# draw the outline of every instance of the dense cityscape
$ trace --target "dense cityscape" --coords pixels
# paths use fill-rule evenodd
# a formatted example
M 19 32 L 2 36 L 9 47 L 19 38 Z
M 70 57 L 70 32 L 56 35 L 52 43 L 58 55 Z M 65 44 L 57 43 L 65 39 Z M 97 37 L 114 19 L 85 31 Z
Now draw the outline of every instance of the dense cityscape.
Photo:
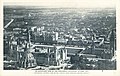
M 84 8 L 48 8 L 20 6 L 4 6 L 4 27 L 3 25 L 4 36 L 3 41 L 4 39 L 4 70 L 30 70 L 28 69 L 35 70 L 116 70 L 116 12 L 115 8 Z

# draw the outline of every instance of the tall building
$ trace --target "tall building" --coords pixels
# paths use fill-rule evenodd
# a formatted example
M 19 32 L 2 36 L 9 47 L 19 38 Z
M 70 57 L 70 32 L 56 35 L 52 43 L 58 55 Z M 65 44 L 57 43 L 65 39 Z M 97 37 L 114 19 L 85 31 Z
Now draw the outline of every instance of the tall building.
M 113 29 L 112 30 L 110 33 L 110 47 L 111 55 L 114 56 L 115 46 L 115 33 Z
M 51 33 L 52 38 L 53 36 L 53 41 L 57 41 L 58 39 L 58 32 L 55 32 Z
M 37 65 L 42 65 L 55 66 L 59 66 L 64 63 L 64 62 L 67 58 L 67 49 L 66 49 L 63 47 L 57 47 L 55 46 L 51 48 L 52 47 L 46 47 L 48 48 L 35 46 L 38 48 L 43 48 L 44 50 L 47 49 L 47 52 L 39 52 L 42 50 L 40 50 L 37 52 L 33 52 L 33 54 L 36 59 Z

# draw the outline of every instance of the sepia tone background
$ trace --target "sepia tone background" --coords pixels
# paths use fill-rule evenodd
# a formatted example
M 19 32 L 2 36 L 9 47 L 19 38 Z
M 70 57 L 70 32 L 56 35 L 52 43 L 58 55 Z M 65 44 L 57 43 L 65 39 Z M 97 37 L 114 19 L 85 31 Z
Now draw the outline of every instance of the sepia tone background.
M 0 22 L 1 24 L 1 29 L 0 27 L 1 31 L 0 29 L 1 35 L 0 33 L 1 41 L 0 39 L 1 45 L 0 43 L 1 51 L 0 55 L 1 61 L 0 60 L 1 67 L 0 65 L 1 69 L 1 76 L 9 76 L 7 75 L 11 76 L 16 75 L 20 76 L 23 75 L 27 75 L 31 76 L 34 75 L 36 76 L 41 75 L 39 71 L 35 72 L 37 71 L 26 70 L 28 71 L 16 71 L 8 70 L 10 71 L 6 70 L 5 72 L 2 68 L 3 68 L 2 64 L 3 66 L 2 60 L 3 62 L 3 21 L 2 21 L 3 19 L 3 5 L 19 5 L 34 6 L 38 6 L 53 7 L 69 7 L 74 8 L 72 7 L 79 8 L 83 8 L 88 7 L 95 8 L 99 7 L 102 8 L 111 7 L 115 7 L 117 9 L 116 13 L 117 11 L 116 15 L 117 21 L 116 19 L 117 23 L 116 21 L 117 31 L 117 70 L 112 71 L 108 70 L 103 71 L 99 70 L 101 71 L 88 71 L 90 70 L 84 71 L 79 71 L 79 73 L 74 74 L 74 70 L 72 73 L 73 74 L 68 74 L 71 72 L 66 72 L 62 74 L 76 75 L 80 75 L 84 76 L 88 75 L 92 76 L 96 75 L 94 76 L 102 75 L 117 76 L 119 75 L 119 68 L 120 70 L 119 66 L 120 62 L 119 64 L 120 61 L 118 53 L 119 55 L 119 45 L 120 47 L 119 43 L 120 39 L 119 41 L 120 37 L 119 36 L 119 31 L 120 25 L 119 27 L 120 22 L 118 21 L 120 21 L 119 16 L 120 18 L 120 14 L 118 14 L 120 9 L 119 7 L 120 1 L 118 0 L 19 0 L 21 1 L 17 0 L 2 0 L 1 2 L 1 6 L 2 8 L 0 8 L 1 12 L 0 16 L 1 15 L 0 19 L 1 18 Z M 49 73 L 48 75 L 47 72 L 48 71 L 41 72 L 50 76 L 51 74 Z M 57 75 L 57 73 L 53 74 L 55 73 L 52 74 Z M 87 74 L 84 74 L 85 73 Z

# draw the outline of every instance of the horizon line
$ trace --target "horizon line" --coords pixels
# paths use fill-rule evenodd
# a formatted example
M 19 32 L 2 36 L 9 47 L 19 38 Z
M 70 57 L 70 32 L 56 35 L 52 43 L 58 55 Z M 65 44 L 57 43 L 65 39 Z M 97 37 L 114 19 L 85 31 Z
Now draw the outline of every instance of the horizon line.
M 116 7 L 117 6 L 111 7 L 74 7 L 70 6 L 72 7 L 68 6 L 70 7 L 64 6 L 65 7 L 56 6 L 58 7 L 52 6 L 42 6 L 30 5 L 12 5 L 6 4 L 8 5 L 3 5 L 3 7 L 9 6 L 10 7 L 17 6 L 13 8 L 22 7 L 29 7 L 42 8 L 77 8 L 75 9 L 80 8 L 94 8 L 92 9 L 99 8 L 110 8 L 113 9 L 111 8 L 115 9 Z
M 55 3 L 51 3 L 47 2 L 49 3 L 45 3 L 37 2 L 38 3 L 34 2 L 3 2 L 3 6 L 27 6 L 40 7 L 53 8 L 116 8 L 116 4 L 106 3 L 85 3 L 87 2 L 83 3 L 82 2 L 78 3 L 74 2 L 72 3 L 67 2 L 61 3 L 57 2 Z

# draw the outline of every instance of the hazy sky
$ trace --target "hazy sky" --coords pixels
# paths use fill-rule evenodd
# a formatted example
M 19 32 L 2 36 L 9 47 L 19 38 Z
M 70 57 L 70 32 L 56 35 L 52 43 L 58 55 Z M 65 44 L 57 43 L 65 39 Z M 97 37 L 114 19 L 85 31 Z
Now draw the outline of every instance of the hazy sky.
M 92 8 L 101 7 L 102 8 L 111 7 L 115 7 L 116 3 L 116 0 L 3 0 L 5 6 L 6 5 L 19 5 L 34 6 L 38 6 L 53 7 L 73 7 L 80 8 L 84 7 L 89 8 L 87 7 Z

